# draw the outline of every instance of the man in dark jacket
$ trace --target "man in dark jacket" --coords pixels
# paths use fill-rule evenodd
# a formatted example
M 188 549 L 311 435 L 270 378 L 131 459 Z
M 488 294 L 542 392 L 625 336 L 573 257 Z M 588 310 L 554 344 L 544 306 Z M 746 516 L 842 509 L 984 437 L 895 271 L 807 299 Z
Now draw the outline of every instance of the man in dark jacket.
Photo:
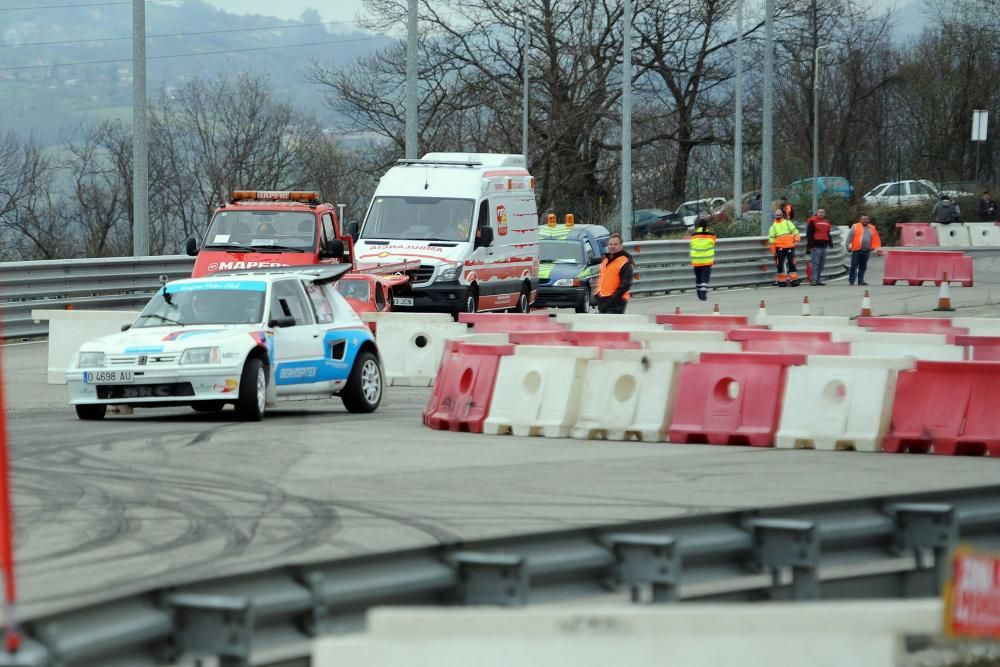
M 997 203 L 992 200 L 989 191 L 985 191 L 981 197 L 978 204 L 978 220 L 982 222 L 995 222 L 999 220 Z
M 960 210 L 958 204 L 951 200 L 948 195 L 942 194 L 939 201 L 934 206 L 932 212 L 933 222 L 941 224 L 948 224 L 960 222 Z
M 630 298 L 629 291 L 632 285 L 634 272 L 632 256 L 624 250 L 622 236 L 616 232 L 610 235 L 607 245 L 608 251 L 601 263 L 599 268 L 600 272 L 596 300 L 599 313 L 609 314 L 623 314 Z
M 831 244 L 833 226 L 826 216 L 825 209 L 819 208 L 816 215 L 807 219 L 807 254 L 811 254 L 811 265 L 812 269 L 811 284 L 818 286 L 826 285 L 821 279 L 828 250 Z

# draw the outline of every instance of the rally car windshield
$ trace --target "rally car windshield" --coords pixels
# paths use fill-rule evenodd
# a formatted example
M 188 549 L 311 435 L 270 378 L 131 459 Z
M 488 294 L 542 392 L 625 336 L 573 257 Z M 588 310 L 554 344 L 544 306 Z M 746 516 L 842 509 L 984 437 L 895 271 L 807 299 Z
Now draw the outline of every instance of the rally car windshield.
M 584 263 L 582 247 L 578 241 L 549 240 L 541 240 L 539 249 L 541 262 L 567 263 L 580 264 Z
M 472 227 L 475 204 L 474 200 L 424 197 L 377 197 L 373 202 L 361 234 L 361 239 L 400 239 L 426 241 L 469 241 Z
M 216 212 L 205 239 L 205 248 L 214 249 L 250 249 L 265 251 L 269 249 L 306 252 L 314 250 L 317 230 L 316 219 L 313 213 L 302 211 L 282 211 L 238 210 L 234 209 Z
M 265 291 L 265 284 L 261 282 L 235 282 L 226 287 L 217 287 L 207 284 L 168 285 L 157 293 L 138 316 L 132 328 L 140 328 L 213 324 L 251 324 L 262 322 Z
M 345 279 L 341 279 L 336 284 L 336 289 L 344 297 L 366 302 L 370 299 L 370 288 L 367 280 Z

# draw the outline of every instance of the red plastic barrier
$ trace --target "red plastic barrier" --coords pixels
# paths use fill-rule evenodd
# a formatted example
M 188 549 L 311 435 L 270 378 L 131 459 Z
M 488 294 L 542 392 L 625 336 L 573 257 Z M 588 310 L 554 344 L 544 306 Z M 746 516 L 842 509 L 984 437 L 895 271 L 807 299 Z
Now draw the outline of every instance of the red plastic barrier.
M 956 336 L 969 334 L 969 329 L 962 327 L 954 327 L 950 318 L 908 317 L 860 317 L 855 321 L 859 327 L 867 327 L 877 332 L 916 333 L 933 334 L 947 334 L 949 343 L 954 343 Z
M 756 329 L 741 328 L 730 330 L 727 335 L 728 340 L 741 342 L 746 341 L 785 341 L 791 343 L 796 343 L 808 341 L 823 342 L 828 342 L 832 340 L 831 332 L 812 331 Z
M 911 286 L 919 286 L 928 280 L 939 286 L 945 273 L 949 276 L 949 282 L 958 282 L 965 287 L 973 287 L 973 258 L 958 251 L 925 251 L 892 249 L 885 252 L 885 258 L 883 285 L 895 285 L 897 281 L 905 281 Z
M 901 246 L 906 247 L 927 247 L 939 245 L 937 234 L 937 230 L 929 223 L 921 222 L 912 222 L 908 223 L 897 223 L 896 226 L 900 233 Z
M 655 314 L 655 320 L 656 324 L 682 325 L 703 324 L 748 325 L 748 317 L 735 315 L 711 315 L 675 314 Z
M 794 341 L 775 339 L 760 339 L 758 340 L 744 340 L 740 342 L 744 352 L 753 352 L 782 354 L 790 352 L 809 355 L 835 355 L 850 356 L 851 352 L 850 342 L 834 342 L 818 340 L 802 340 Z
M 546 313 L 516 313 L 512 314 L 500 313 L 459 313 L 459 322 L 473 325 L 473 332 L 478 333 L 502 333 L 522 331 L 562 331 L 566 329 L 564 325 L 556 323 Z
M 483 432 L 483 423 L 490 410 L 496 378 L 501 357 L 514 353 L 514 345 L 487 345 L 448 340 L 445 349 L 433 389 L 423 413 L 423 423 L 433 429 L 479 433 Z
M 966 357 L 971 360 L 978 361 L 1000 361 L 1000 336 L 981 336 L 959 335 L 955 337 L 955 344 L 967 347 L 967 353 Z
M 684 364 L 681 368 L 674 414 L 669 429 L 669 442 L 674 443 L 696 443 L 748 445 L 762 447 L 772 447 L 779 420 L 788 366 L 805 364 L 807 356 L 799 354 L 703 353 L 699 362 Z
M 884 441 L 884 449 L 888 452 L 910 451 L 924 453 L 932 449 L 935 454 L 948 455 L 962 454 L 1000 456 L 1000 411 L 996 408 L 1000 395 L 1000 362 L 978 361 L 953 362 L 917 361 L 914 368 L 899 373 L 889 432 Z

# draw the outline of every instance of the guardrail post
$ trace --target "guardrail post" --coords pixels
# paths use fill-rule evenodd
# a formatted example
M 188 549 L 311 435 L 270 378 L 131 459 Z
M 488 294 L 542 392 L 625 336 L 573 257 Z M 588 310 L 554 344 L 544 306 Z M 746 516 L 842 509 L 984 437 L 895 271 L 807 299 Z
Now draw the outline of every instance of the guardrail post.
M 750 524 L 753 531 L 755 544 L 754 555 L 758 565 L 771 571 L 773 587 L 779 585 L 780 568 L 790 567 L 792 571 L 792 597 L 796 600 L 812 600 L 819 599 L 818 567 L 820 558 L 820 544 L 815 522 L 801 520 L 760 518 L 751 520 Z
M 254 618 L 252 603 L 249 598 L 191 593 L 170 595 L 169 601 L 174 610 L 175 618 L 175 643 L 181 654 L 190 657 L 218 656 L 220 667 L 245 667 L 249 665 Z
M 889 506 L 889 511 L 894 515 L 896 523 L 895 540 L 895 549 L 900 552 L 912 550 L 918 569 L 929 569 L 931 565 L 928 561 L 929 551 L 933 553 L 933 565 L 936 589 L 932 593 L 940 594 L 947 578 L 950 553 L 958 541 L 959 527 L 955 511 L 952 506 L 943 504 L 909 503 L 901 503 Z
M 0 667 L 49 667 L 55 663 L 49 650 L 42 644 L 30 638 L 22 638 L 21 644 L 17 652 L 12 654 L 0 649 Z
M 329 620 L 329 611 L 322 594 L 322 584 L 325 577 L 319 572 L 313 571 L 307 572 L 299 571 L 294 573 L 294 578 L 305 588 L 309 591 L 312 602 L 312 608 L 299 619 L 299 626 L 303 633 L 310 637 L 315 637 L 328 632 Z
M 652 588 L 652 603 L 676 602 L 679 598 L 679 587 L 681 576 L 681 556 L 679 547 L 674 538 L 669 536 L 626 534 L 607 535 L 602 541 L 610 548 L 614 557 L 614 562 L 611 568 L 611 579 L 617 586 L 630 586 L 632 602 L 636 603 L 641 602 L 642 585 L 650 584 Z
M 529 587 L 529 578 L 526 559 L 522 556 L 514 554 L 492 554 L 468 552 L 457 552 L 451 556 L 451 562 L 456 571 L 458 583 L 456 591 L 456 600 L 461 605 L 484 605 L 521 606 L 527 604 Z

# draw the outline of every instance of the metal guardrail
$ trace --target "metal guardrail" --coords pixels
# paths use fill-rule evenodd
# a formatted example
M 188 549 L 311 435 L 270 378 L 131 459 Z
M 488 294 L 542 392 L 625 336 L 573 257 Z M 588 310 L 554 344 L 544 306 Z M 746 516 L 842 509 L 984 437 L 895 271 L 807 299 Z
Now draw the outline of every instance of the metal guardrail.
M 633 256 L 637 276 L 630 292 L 636 295 L 651 295 L 679 291 L 693 291 L 695 286 L 689 256 L 689 242 L 684 240 L 630 242 L 625 246 Z M 723 238 L 717 241 L 715 264 L 712 271 L 711 287 L 738 287 L 770 285 L 775 278 L 776 268 L 765 237 Z M 844 266 L 847 255 L 841 230 L 834 230 L 832 244 L 827 255 L 824 278 L 840 277 L 847 273 Z M 800 278 L 805 282 L 806 270 L 804 262 L 808 261 L 800 248 L 797 260 Z
M 3 309 L 3 336 L 9 338 L 47 334 L 48 322 L 34 323 L 30 312 L 35 309 L 60 309 L 82 307 L 95 310 L 106 309 L 135 309 L 144 305 L 162 282 L 190 276 L 195 259 L 185 255 L 170 256 L 56 260 L 0 263 L 0 303 Z
M 0 666 L 67 667 L 90 665 L 150 665 L 215 656 L 224 667 L 308 664 L 310 641 L 317 636 L 362 629 L 363 612 L 374 605 L 517 605 L 565 600 L 612 592 L 630 593 L 634 602 L 668 603 L 683 600 L 739 600 L 910 597 L 938 594 L 947 573 L 949 553 L 959 540 L 984 548 L 997 548 L 1000 538 L 1000 484 L 987 487 L 896 497 L 884 497 L 756 511 L 736 511 L 471 542 L 274 569 L 170 589 L 163 589 L 26 623 L 27 642 L 17 655 L 0 654 Z

